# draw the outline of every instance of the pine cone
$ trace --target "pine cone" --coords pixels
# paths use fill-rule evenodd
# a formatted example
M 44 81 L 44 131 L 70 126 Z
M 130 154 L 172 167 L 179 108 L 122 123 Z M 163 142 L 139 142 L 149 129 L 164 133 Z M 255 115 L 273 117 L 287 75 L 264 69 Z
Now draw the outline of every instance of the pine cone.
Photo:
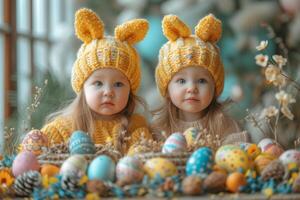
M 61 183 L 61 187 L 65 190 L 74 191 L 79 188 L 79 183 L 80 177 L 78 175 L 71 173 L 67 173 L 69 174 L 65 174 L 62 176 Z
M 34 189 L 35 188 L 39 187 L 41 184 L 41 176 L 39 172 L 35 171 L 28 171 L 17 177 L 14 184 L 14 189 L 17 195 L 22 196 L 30 196 Z
M 274 160 L 266 166 L 263 170 L 261 174 L 262 180 L 266 181 L 272 178 L 277 181 L 281 181 L 283 178 L 285 173 L 285 169 L 283 164 L 282 164 L 280 160 Z

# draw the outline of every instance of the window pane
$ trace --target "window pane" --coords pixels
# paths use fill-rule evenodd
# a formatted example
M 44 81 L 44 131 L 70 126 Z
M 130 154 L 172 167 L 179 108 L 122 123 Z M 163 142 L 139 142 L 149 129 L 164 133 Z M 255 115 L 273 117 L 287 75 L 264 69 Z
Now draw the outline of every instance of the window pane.
M 28 0 L 17 0 L 17 31 L 20 32 L 25 32 L 25 33 L 29 32 L 30 27 L 29 26 L 29 12 L 28 14 L 29 9 L 29 5 Z
M 3 24 L 3 17 L 4 13 L 3 6 L 4 1 L 2 0 L 0 0 L 0 24 Z
M 33 3 L 33 31 L 34 35 L 45 35 L 46 33 L 46 22 L 45 18 L 46 0 L 34 0 Z
M 51 0 L 50 3 L 50 8 L 51 6 L 50 13 L 50 30 L 51 30 L 50 34 L 50 38 L 54 38 L 61 34 L 61 28 L 62 24 L 61 15 L 61 11 L 62 7 L 61 4 L 66 2 L 60 0 Z
M 3 56 L 4 52 L 3 48 L 4 46 L 3 36 L 4 35 L 0 34 L 0 98 L 1 96 L 0 101 L 0 152 L 4 151 L 3 150 L 4 138 L 3 132 L 4 126 L 4 54 Z
M 43 42 L 35 42 L 34 45 L 34 63 L 36 67 L 36 72 L 37 77 L 41 77 L 37 75 L 39 74 L 38 73 L 44 72 L 46 69 L 47 61 L 46 52 L 46 48 L 47 48 L 45 43 Z
M 30 62 L 29 58 L 30 54 L 29 42 L 27 39 L 19 38 L 17 41 L 17 78 L 18 82 L 17 86 L 18 90 L 17 91 L 18 101 L 17 103 L 19 112 L 24 114 L 25 108 L 25 107 L 28 103 L 30 98 L 31 90 L 30 69 Z

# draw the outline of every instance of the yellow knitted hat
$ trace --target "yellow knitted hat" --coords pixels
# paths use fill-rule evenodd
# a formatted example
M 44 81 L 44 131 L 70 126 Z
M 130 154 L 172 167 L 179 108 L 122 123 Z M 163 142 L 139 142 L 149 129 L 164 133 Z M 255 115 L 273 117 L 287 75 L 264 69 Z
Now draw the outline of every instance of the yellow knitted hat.
M 132 45 L 142 40 L 145 36 L 148 30 L 148 22 L 143 19 L 137 19 L 129 21 L 116 27 L 114 37 L 110 36 L 104 36 L 104 25 L 100 18 L 92 11 L 83 7 L 75 13 L 75 29 L 77 37 L 84 42 L 77 53 L 77 59 L 73 65 L 71 82 L 73 90 L 78 94 L 81 90 L 85 81 L 95 70 L 103 68 L 112 68 L 120 70 L 128 79 L 130 83 L 131 91 L 135 94 L 140 84 L 141 77 L 141 73 L 139 59 L 139 55 Z
M 219 48 L 214 44 L 220 39 L 222 30 L 221 23 L 214 15 L 210 14 L 200 20 L 195 28 L 195 35 L 191 35 L 190 28 L 175 15 L 168 15 L 163 18 L 162 25 L 164 35 L 170 40 L 160 48 L 158 67 L 156 69 L 156 82 L 162 96 L 166 95 L 168 85 L 173 76 L 180 70 L 186 67 L 193 66 L 197 66 L 205 68 L 210 72 L 215 81 L 216 97 L 220 95 L 223 89 L 224 83 L 224 68 L 220 56 Z

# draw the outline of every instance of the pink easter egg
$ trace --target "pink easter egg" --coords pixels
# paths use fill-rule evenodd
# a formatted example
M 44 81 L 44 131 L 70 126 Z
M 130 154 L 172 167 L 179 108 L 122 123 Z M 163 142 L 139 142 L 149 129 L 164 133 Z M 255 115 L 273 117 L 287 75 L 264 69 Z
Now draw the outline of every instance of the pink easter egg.
M 13 175 L 16 177 L 24 173 L 25 172 L 32 170 L 35 171 L 39 171 L 40 167 L 37 158 L 34 153 L 30 152 L 22 152 L 18 154 L 13 162 L 12 169 Z

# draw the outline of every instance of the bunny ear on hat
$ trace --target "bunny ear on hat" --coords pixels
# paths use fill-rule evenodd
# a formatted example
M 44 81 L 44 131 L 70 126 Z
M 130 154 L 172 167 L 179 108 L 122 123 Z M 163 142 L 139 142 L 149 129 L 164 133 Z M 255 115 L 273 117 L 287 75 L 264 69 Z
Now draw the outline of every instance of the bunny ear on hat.
M 218 19 L 212 14 L 209 14 L 201 19 L 198 23 L 198 24 L 195 28 L 195 35 L 205 42 L 209 42 L 216 43 L 221 38 L 222 30 L 222 22 Z
M 162 23 L 163 34 L 171 41 L 174 41 L 181 37 L 186 38 L 184 37 L 188 37 L 191 35 L 191 31 L 188 26 L 175 15 L 167 15 L 163 18 Z
M 115 28 L 115 38 L 120 40 L 121 41 L 126 41 L 131 45 L 136 43 L 140 41 L 145 37 L 147 33 L 149 28 L 149 24 L 147 20 L 143 19 L 135 19 L 124 23 L 120 25 Z
M 90 42 L 94 39 L 99 39 L 103 38 L 104 32 L 104 25 L 101 19 L 91 10 L 86 8 L 82 8 L 77 11 L 75 15 L 75 30 L 77 37 L 81 40 L 86 44 Z

